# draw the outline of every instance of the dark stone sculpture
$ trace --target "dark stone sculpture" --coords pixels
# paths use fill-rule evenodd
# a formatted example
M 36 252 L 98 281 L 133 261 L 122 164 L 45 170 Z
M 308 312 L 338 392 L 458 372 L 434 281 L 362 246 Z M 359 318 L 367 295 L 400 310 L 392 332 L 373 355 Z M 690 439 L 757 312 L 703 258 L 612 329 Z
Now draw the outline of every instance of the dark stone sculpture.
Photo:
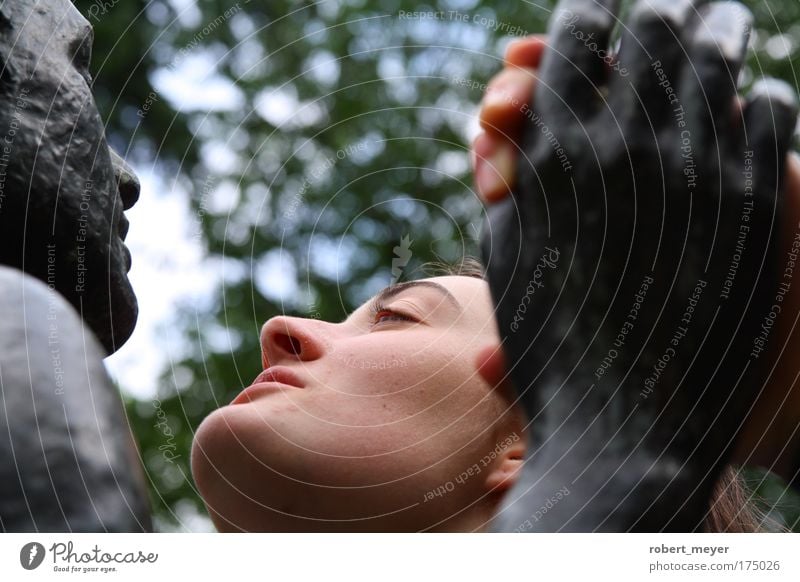
M 3 409 L 0 418 L 0 529 L 8 531 L 139 531 L 151 529 L 144 476 L 119 398 L 102 365 L 103 352 L 114 352 L 130 335 L 136 322 L 136 300 L 127 277 L 131 258 L 123 243 L 128 224 L 122 212 L 136 201 L 140 189 L 134 175 L 106 143 L 103 125 L 91 94 L 89 68 L 93 29 L 68 0 L 0 2 L 0 227 L 0 345 L 0 381 Z
M 123 212 L 138 199 L 139 185 L 131 170 L 109 148 L 104 135 L 104 127 L 91 93 L 89 69 L 93 28 L 67 0 L 46 3 L 24 0 L 0 4 L 0 96 L 4 105 L 0 111 L 0 168 L 2 172 L 0 196 L 0 264 L 13 266 L 44 281 L 54 267 L 57 290 L 75 307 L 110 354 L 118 349 L 132 333 L 137 317 L 137 303 L 127 277 L 131 256 L 122 241 L 129 227 Z M 49 245 L 55 245 L 54 255 L 48 252 Z
M 549 32 L 550 45 L 542 64 L 513 197 L 490 207 L 482 247 L 510 370 L 531 421 L 532 449 L 519 484 L 510 492 L 494 526 L 500 531 L 696 531 L 701 527 L 716 480 L 727 463 L 745 415 L 764 381 L 756 348 L 762 323 L 769 322 L 783 289 L 777 277 L 777 238 L 781 204 L 780 182 L 798 111 L 793 89 L 775 80 L 760 81 L 750 94 L 738 119 L 735 113 L 736 79 L 745 57 L 751 14 L 738 3 L 711 3 L 697 8 L 691 0 L 650 0 L 634 5 L 621 44 L 618 67 L 610 67 L 605 52 L 619 3 L 615 0 L 562 0 L 553 15 Z
M 103 349 L 72 308 L 57 291 L 14 269 L 0 267 L 0 319 L 3 323 L 0 335 L 0 392 L 3 408 L 0 418 L 0 459 L 2 463 L 0 482 L 0 531 L 34 531 L 113 532 L 150 530 L 150 517 L 138 455 L 131 442 L 123 410 L 116 390 L 107 377 L 102 363 Z

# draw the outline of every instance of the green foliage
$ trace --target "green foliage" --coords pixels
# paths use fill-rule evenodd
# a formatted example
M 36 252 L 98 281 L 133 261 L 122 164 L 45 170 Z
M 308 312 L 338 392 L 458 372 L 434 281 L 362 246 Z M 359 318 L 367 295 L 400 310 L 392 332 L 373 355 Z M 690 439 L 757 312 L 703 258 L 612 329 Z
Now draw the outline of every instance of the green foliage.
M 338 320 L 391 280 L 393 248 L 409 235 L 413 257 L 403 276 L 407 277 L 426 260 L 455 260 L 476 252 L 475 237 L 481 214 L 468 171 L 467 147 L 482 84 L 500 68 L 507 33 L 542 32 L 554 0 L 532 3 L 515 0 L 442 0 L 428 5 L 402 0 L 360 0 L 309 2 L 278 0 L 172 2 L 165 0 L 125 0 L 98 15 L 96 0 L 75 0 L 95 28 L 95 89 L 112 144 L 142 164 L 156 163 L 157 172 L 190 190 L 192 207 L 200 223 L 209 258 L 224 257 L 227 275 L 210 310 L 187 306 L 181 323 L 189 347 L 185 359 L 164 371 L 157 403 L 128 400 L 127 409 L 145 459 L 160 527 L 171 530 L 194 512 L 204 512 L 189 472 L 189 453 L 193 432 L 208 413 L 232 399 L 261 370 L 258 330 L 268 318 L 282 313 Z M 757 52 L 749 65 L 794 82 L 800 15 L 797 1 L 747 1 L 758 17 Z M 182 104 L 164 88 L 168 77 L 190 65 L 230 88 L 230 99 L 205 108 Z M 774 39 L 780 31 L 792 42 L 791 58 L 780 58 Z M 445 11 L 441 18 L 406 18 L 401 11 Z M 163 454 L 174 443 L 177 459 L 170 463 Z M 173 441 L 164 433 L 164 417 Z
M 800 531 L 800 495 L 795 489 L 788 487 L 782 479 L 774 474 L 760 467 L 746 467 L 742 473 L 745 484 L 752 494 L 751 501 L 766 515 L 773 520 L 780 526 L 790 529 L 795 532 Z

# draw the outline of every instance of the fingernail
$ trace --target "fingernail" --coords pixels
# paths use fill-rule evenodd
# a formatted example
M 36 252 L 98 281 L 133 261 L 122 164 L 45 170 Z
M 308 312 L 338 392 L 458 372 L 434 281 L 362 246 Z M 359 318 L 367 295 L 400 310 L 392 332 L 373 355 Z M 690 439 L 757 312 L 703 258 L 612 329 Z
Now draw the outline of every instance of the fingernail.
M 476 183 L 479 193 L 486 202 L 494 202 L 504 197 L 513 186 L 514 174 L 514 154 L 513 145 L 506 143 L 499 143 L 494 146 L 493 151 L 483 156 L 479 155 L 476 158 Z
M 507 89 L 509 85 L 507 80 L 498 78 L 497 82 L 489 87 L 487 89 L 483 99 L 483 108 L 505 107 L 512 99 Z
M 495 109 L 505 110 L 518 109 L 529 102 L 531 89 L 536 78 L 536 69 L 514 67 L 506 69 L 498 75 L 486 92 L 483 103 L 484 111 Z
M 515 99 L 513 88 L 519 84 L 525 82 L 525 77 L 527 73 L 517 68 L 505 68 L 494 78 L 487 89 L 484 99 L 484 106 L 489 107 L 500 105 L 504 106 Z

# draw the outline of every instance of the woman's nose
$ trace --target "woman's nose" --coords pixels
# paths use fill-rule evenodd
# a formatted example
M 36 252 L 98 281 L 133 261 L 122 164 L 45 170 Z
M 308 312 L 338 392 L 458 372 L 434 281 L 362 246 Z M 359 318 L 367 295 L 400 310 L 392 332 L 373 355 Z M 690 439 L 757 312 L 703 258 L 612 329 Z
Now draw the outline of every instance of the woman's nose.
M 279 316 L 270 319 L 261 329 L 262 362 L 265 368 L 290 360 L 309 361 L 321 357 L 325 351 L 324 342 L 316 327 L 320 325 L 319 321 L 300 318 Z
M 114 169 L 115 178 L 122 201 L 123 205 L 123 210 L 128 210 L 135 204 L 139 197 L 140 191 L 140 184 L 138 179 L 133 171 L 123 158 L 116 153 L 112 148 L 109 148 Z

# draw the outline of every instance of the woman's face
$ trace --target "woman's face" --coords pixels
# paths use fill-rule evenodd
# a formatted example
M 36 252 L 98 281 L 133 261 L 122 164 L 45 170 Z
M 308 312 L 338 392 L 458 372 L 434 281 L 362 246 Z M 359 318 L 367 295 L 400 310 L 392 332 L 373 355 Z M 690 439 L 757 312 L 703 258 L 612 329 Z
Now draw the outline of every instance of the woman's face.
M 482 279 L 459 276 L 447 276 L 400 284 L 388 288 L 340 323 L 277 316 L 264 325 L 261 336 L 266 382 L 253 385 L 228 405 L 209 415 L 197 430 L 192 453 L 192 470 L 201 493 L 219 530 L 276 531 L 420 530 L 431 529 L 469 530 L 481 527 L 492 514 L 511 467 L 521 458 L 522 435 L 511 431 L 508 394 L 487 384 L 475 371 L 479 349 L 499 344 L 488 287 Z

